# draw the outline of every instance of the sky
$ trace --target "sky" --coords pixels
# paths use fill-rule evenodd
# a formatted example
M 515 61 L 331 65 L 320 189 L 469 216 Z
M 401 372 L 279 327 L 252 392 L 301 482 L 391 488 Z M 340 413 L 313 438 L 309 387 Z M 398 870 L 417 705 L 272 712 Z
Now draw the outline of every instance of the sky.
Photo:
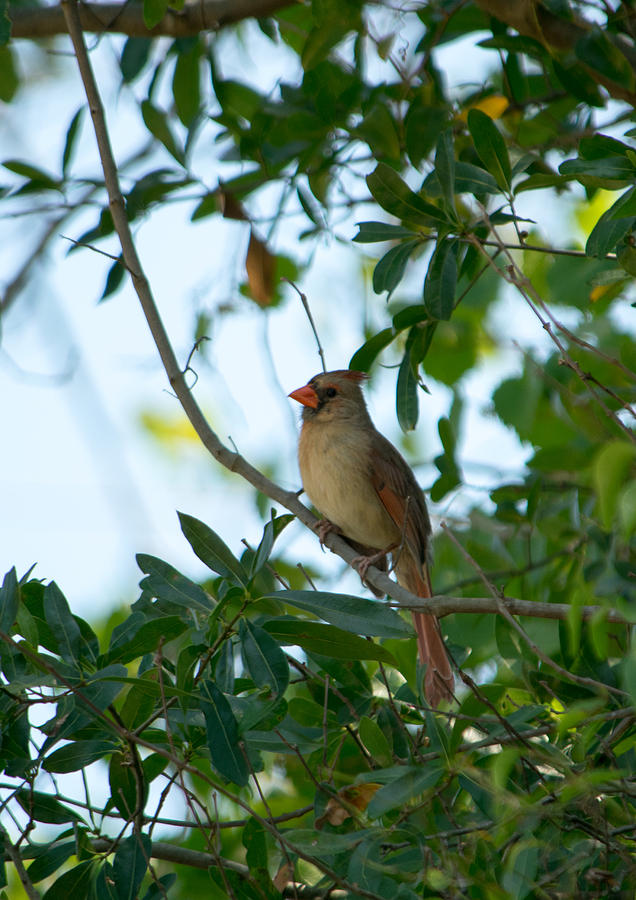
M 93 214 L 73 220 L 52 243 L 45 265 L 38 265 L 28 287 L 3 320 L 0 353 L 0 413 L 4 425 L 0 451 L 0 570 L 16 566 L 20 576 L 36 562 L 35 577 L 57 580 L 75 612 L 92 621 L 136 600 L 136 551 L 158 555 L 195 578 L 205 574 L 179 531 L 176 509 L 201 518 L 218 531 L 237 555 L 243 539 L 257 544 L 261 528 L 251 489 L 212 461 L 193 439 L 159 445 L 140 424 L 143 418 L 183 424 L 178 402 L 171 394 L 133 291 L 128 285 L 107 302 L 96 304 L 110 262 L 85 249 L 69 254 L 68 236 L 76 237 L 95 220 Z M 246 225 L 213 217 L 191 224 L 188 204 L 172 204 L 150 217 L 136 233 L 138 248 L 177 354 L 185 362 L 192 346 L 192 322 L 202 301 L 213 312 L 205 360 L 195 357 L 197 398 L 216 432 L 257 466 L 279 465 L 286 488 L 300 485 L 295 456 L 298 411 L 286 395 L 321 368 L 305 314 L 291 287 L 284 305 L 265 314 L 237 293 L 248 237 Z M 26 159 L 55 172 L 59 169 L 66 127 L 84 99 L 71 55 L 40 58 L 24 41 L 19 47 L 22 73 L 30 73 L 17 107 L 1 110 L 0 135 L 2 158 Z M 317 246 L 312 266 L 300 285 L 309 298 L 330 368 L 344 367 L 357 347 L 361 315 L 379 301 L 361 275 L 360 249 L 326 241 Z M 493 385 L 520 366 L 513 346 L 495 360 L 488 360 L 464 386 L 469 405 L 463 446 L 470 483 L 433 513 L 435 518 L 458 514 L 493 481 L 492 462 L 518 475 L 528 454 L 511 433 L 484 415 Z M 120 161 L 136 148 L 139 121 L 125 92 L 118 95 L 109 73 L 120 43 L 106 37 L 91 54 L 105 100 L 115 153 Z M 283 53 L 260 54 L 266 41 L 254 25 L 243 32 L 241 53 L 223 56 L 224 76 L 273 83 L 290 64 Z M 441 451 L 435 422 L 448 410 L 449 391 L 436 383 L 422 401 L 421 421 L 413 444 L 418 476 L 425 487 L 434 481 L 433 457 Z M 46 210 L 36 216 L 0 219 L 0 270 L 5 284 L 47 221 Z M 395 372 L 380 370 L 368 398 L 376 425 L 394 441 L 398 436 L 393 397 Z M 473 45 L 445 49 L 441 62 L 449 81 L 483 69 L 488 54 Z M 96 163 L 93 133 L 85 120 L 75 166 L 78 175 L 94 175 Z M 282 543 L 298 557 L 317 552 L 315 539 L 296 524 L 285 532 Z M 527 312 L 527 332 L 545 340 Z M 495 312 L 503 324 L 508 314 L 505 298 Z M 354 221 L 338 228 L 342 235 L 354 237 Z M 289 250 L 306 259 L 310 248 L 289 246 Z M 215 184 L 214 166 L 209 164 L 210 188 Z M 334 575 L 343 572 L 338 560 L 333 560 Z M 353 573 L 344 582 L 357 589 Z M 230 303 L 240 314 L 222 311 Z

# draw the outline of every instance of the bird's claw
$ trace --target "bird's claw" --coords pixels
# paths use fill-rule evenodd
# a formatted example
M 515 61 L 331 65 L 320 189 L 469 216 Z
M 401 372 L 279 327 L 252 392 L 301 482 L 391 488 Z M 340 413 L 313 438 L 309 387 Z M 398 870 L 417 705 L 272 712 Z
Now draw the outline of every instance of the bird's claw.
M 342 533 L 338 526 L 326 519 L 322 519 L 316 524 L 315 529 L 318 535 L 321 546 L 323 546 L 326 538 L 329 533 L 335 533 L 340 534 Z
M 356 568 L 363 583 L 365 582 L 367 572 L 370 566 L 375 565 L 386 557 L 387 550 L 379 551 L 374 554 L 357 556 L 352 560 L 351 565 Z

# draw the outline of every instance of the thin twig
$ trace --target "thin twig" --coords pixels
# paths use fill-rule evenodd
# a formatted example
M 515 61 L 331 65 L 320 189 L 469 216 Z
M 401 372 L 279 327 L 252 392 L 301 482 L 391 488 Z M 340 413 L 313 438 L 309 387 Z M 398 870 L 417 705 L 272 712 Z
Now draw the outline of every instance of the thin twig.
M 323 373 L 327 371 L 325 357 L 324 353 L 312 315 L 306 295 L 301 291 L 294 282 L 284 276 L 281 280 L 282 280 L 291 285 L 298 294 L 305 310 L 317 344 L 319 355 L 321 359 Z

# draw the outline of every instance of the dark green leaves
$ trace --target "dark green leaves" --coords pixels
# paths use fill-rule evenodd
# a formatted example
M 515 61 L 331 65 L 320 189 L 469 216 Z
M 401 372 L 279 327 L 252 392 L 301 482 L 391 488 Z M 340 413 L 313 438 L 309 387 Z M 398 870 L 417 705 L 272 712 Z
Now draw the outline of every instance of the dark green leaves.
M 213 766 L 222 776 L 240 786 L 244 786 L 248 783 L 249 772 L 243 752 L 239 744 L 239 736 L 237 723 L 227 699 L 212 681 L 205 681 L 201 684 L 200 695 L 200 706 L 205 718 L 208 748 Z
M 10 633 L 17 616 L 19 601 L 18 585 L 16 571 L 14 566 L 4 577 L 2 586 L 0 589 L 0 630 L 6 633 Z
M 406 432 L 414 429 L 417 423 L 419 406 L 418 401 L 418 384 L 408 348 L 399 367 L 396 391 L 396 410 L 398 421 L 402 430 Z
M 118 846 L 113 863 L 113 875 L 119 900 L 136 900 L 140 886 L 148 866 L 152 851 L 152 842 L 148 835 L 139 835 L 135 834 L 123 840 Z
M 239 635 L 244 663 L 255 684 L 260 688 L 270 688 L 274 696 L 283 696 L 289 681 L 289 667 L 284 654 L 277 643 L 267 632 L 247 620 L 243 620 L 240 624 Z
M 414 240 L 398 243 L 383 256 L 376 265 L 373 275 L 373 290 L 379 294 L 387 291 L 390 296 L 403 277 L 409 258 L 419 245 L 419 241 Z
M 442 239 L 437 245 L 430 260 L 424 285 L 424 303 L 432 319 L 449 320 L 454 307 L 457 278 L 457 264 L 458 244 L 456 240 Z
M 429 227 L 436 227 L 447 222 L 444 212 L 411 190 L 398 174 L 386 164 L 381 163 L 376 168 L 374 172 L 367 176 L 367 184 L 372 195 L 383 209 L 400 219 Z
M 272 593 L 271 597 L 284 603 L 308 611 L 342 629 L 359 634 L 382 637 L 412 637 L 412 629 L 394 610 L 382 603 L 351 595 L 327 593 L 318 591 L 306 591 L 289 590 Z
M 509 191 L 511 183 L 511 168 L 508 153 L 504 139 L 491 118 L 481 110 L 473 109 L 468 112 L 467 123 L 477 152 L 485 168 L 494 178 L 501 191 Z
M 56 641 L 59 653 L 66 662 L 72 663 L 77 662 L 80 656 L 82 644 L 80 629 L 70 611 L 66 599 L 55 582 L 51 582 L 44 590 L 44 613 L 46 621 L 50 628 Z
M 186 538 L 201 561 L 213 571 L 234 583 L 238 583 L 244 586 L 248 584 L 248 577 L 239 561 L 235 558 L 227 546 L 215 532 L 202 522 L 184 513 L 178 513 L 182 530 Z

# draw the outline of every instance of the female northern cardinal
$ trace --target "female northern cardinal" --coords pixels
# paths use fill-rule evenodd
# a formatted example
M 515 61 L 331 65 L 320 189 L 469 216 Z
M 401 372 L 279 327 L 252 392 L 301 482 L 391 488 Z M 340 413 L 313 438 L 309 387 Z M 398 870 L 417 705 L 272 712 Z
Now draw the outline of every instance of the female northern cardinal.
M 299 466 L 305 491 L 314 505 L 362 554 L 360 569 L 362 576 L 371 562 L 386 561 L 386 554 L 392 551 L 398 583 L 420 597 L 432 597 L 428 568 L 430 523 L 423 494 L 410 467 L 393 445 L 376 430 L 368 413 L 360 384 L 367 377 L 361 372 L 339 370 L 314 376 L 306 386 L 291 392 L 289 396 L 304 405 L 298 450 Z M 452 699 L 453 675 L 437 618 L 421 613 L 413 613 L 420 658 L 426 669 L 424 685 L 429 704 L 436 707 L 442 699 Z

